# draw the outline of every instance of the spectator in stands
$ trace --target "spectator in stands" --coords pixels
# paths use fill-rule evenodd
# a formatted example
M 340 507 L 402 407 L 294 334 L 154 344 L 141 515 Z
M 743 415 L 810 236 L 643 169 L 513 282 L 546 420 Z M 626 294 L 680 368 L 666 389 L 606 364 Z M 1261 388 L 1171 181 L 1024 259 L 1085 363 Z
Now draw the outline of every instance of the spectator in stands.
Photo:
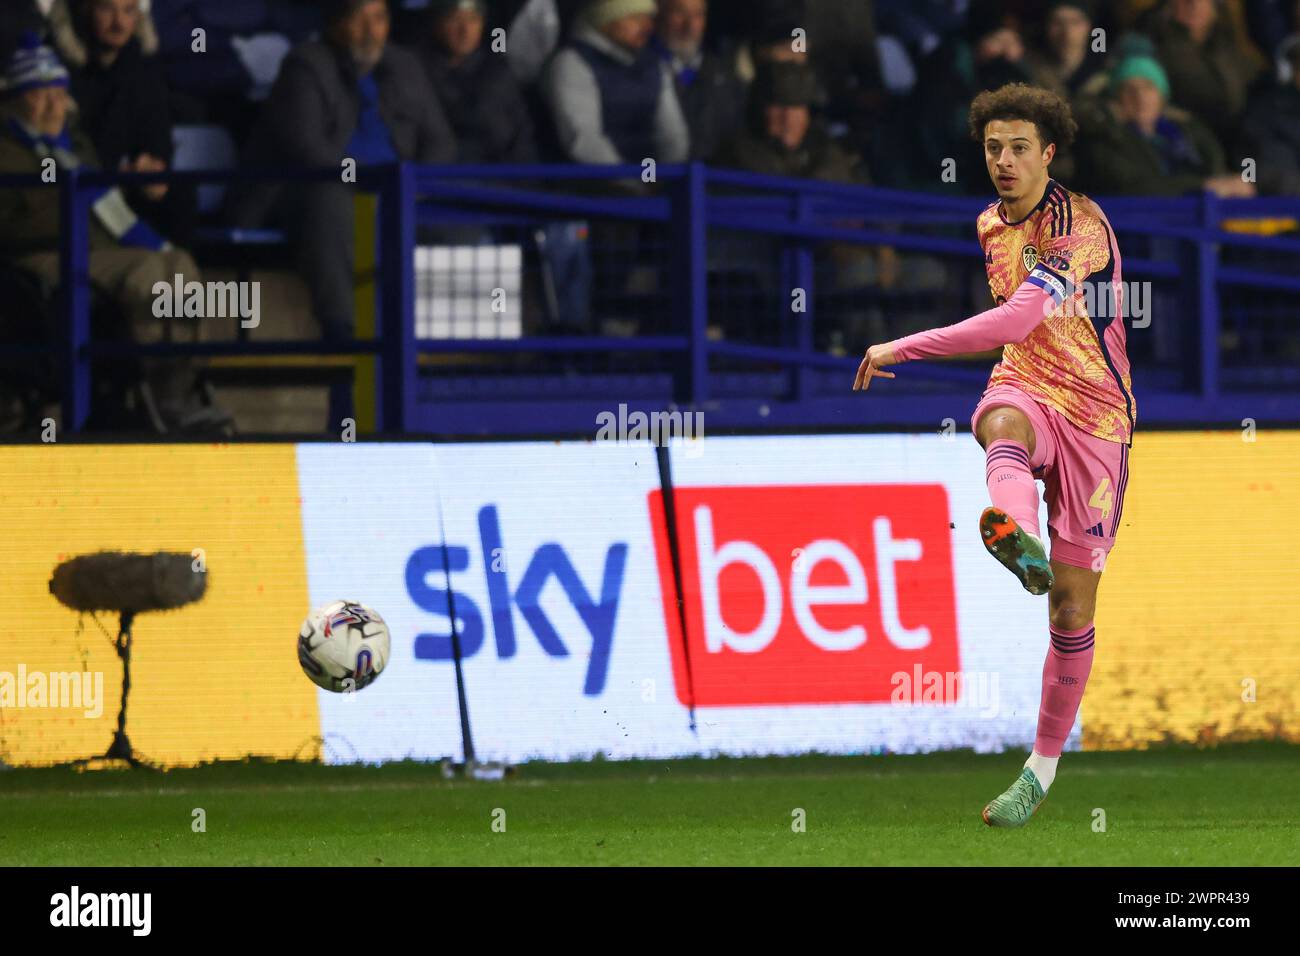
M 255 129 L 245 156 L 250 165 L 261 167 L 323 167 L 341 170 L 344 158 L 362 167 L 404 160 L 431 163 L 453 162 L 457 149 L 451 128 L 416 56 L 389 43 L 389 12 L 385 0 L 329 0 L 324 39 L 301 44 L 287 56 Z M 348 339 L 353 333 L 354 184 L 332 182 L 301 186 L 262 185 L 242 191 L 233 201 L 232 217 L 239 226 L 258 227 L 268 219 L 289 229 L 299 267 L 311 291 L 313 309 L 327 340 Z
M 155 172 L 167 170 L 172 157 L 172 125 L 166 76 L 154 57 L 144 55 L 140 37 L 142 17 L 139 0 L 77 0 L 70 34 L 65 35 L 65 45 L 75 44 L 81 54 L 81 66 L 72 70 L 71 92 L 80 112 L 80 123 L 94 144 L 99 160 L 108 168 L 140 172 Z M 192 187 L 172 189 L 165 183 L 125 190 L 134 211 L 174 241 L 185 245 L 192 238 L 197 197 Z
M 977 0 L 971 4 L 966 30 L 945 40 L 920 65 L 912 132 L 917 139 L 920 158 L 911 186 L 921 189 L 952 189 L 942 178 L 946 160 L 955 161 L 956 183 L 969 193 L 985 194 L 988 187 L 981 145 L 971 142 L 968 126 L 969 104 L 977 93 L 1013 82 L 1028 82 L 1030 75 L 1025 59 L 1025 46 L 1018 22 L 1002 14 L 1000 5 L 989 0 Z
M 41 44 L 36 34 L 27 34 L 9 62 L 0 86 L 0 174 L 41 174 L 52 160 L 56 171 L 96 167 L 94 146 L 71 119 L 67 72 L 52 49 Z M 89 280 L 122 309 L 130 338 L 142 343 L 158 341 L 164 334 L 163 322 L 154 314 L 154 283 L 171 283 L 177 275 L 185 282 L 200 281 L 199 270 L 187 252 L 172 247 L 134 215 L 118 189 L 106 189 L 93 201 L 90 214 Z M 60 191 L 48 185 L 31 188 L 0 190 L 0 250 L 14 265 L 35 275 L 52 290 L 60 281 Z M 160 431 L 220 430 L 229 424 L 229 415 L 200 395 L 194 365 L 186 360 L 146 360 L 145 395 Z M 197 321 L 180 317 L 177 331 L 180 338 L 193 339 L 198 335 Z
M 806 23 L 807 42 L 812 64 L 828 94 L 826 117 L 828 123 L 844 125 L 853 149 L 864 153 L 873 146 L 871 132 L 879 123 L 888 96 L 884 88 L 874 13 L 874 0 L 800 0 L 800 19 Z
M 721 56 L 703 49 L 708 13 L 708 0 L 661 0 L 653 46 L 672 74 L 676 93 L 690 129 L 690 158 L 707 161 L 713 157 L 719 146 L 735 132 L 743 117 L 745 90 L 743 85 Z
M 1274 61 L 1282 54 L 1282 43 L 1295 31 L 1300 30 L 1300 4 L 1293 0 L 1249 0 L 1242 11 L 1244 31 L 1255 48 Z
M 641 163 L 649 157 L 662 164 L 687 160 L 690 148 L 689 129 L 675 93 L 672 74 L 649 44 L 657 9 L 654 0 L 591 0 L 578 21 L 569 42 L 551 59 L 542 76 L 542 91 L 553 118 L 559 143 L 569 160 L 579 163 L 600 164 Z
M 1271 195 L 1300 195 L 1300 32 L 1287 37 L 1279 47 L 1277 83 L 1253 97 L 1244 117 L 1242 153 L 1255 160 L 1259 192 Z
M 1247 93 L 1260 74 L 1258 53 L 1251 54 L 1216 0 L 1168 0 L 1160 9 L 1147 18 L 1146 28 L 1155 43 L 1158 57 L 1169 78 L 1171 104 L 1190 112 L 1213 131 L 1223 146 L 1236 143 L 1240 117 L 1245 109 Z
M 778 7 L 767 10 L 755 20 L 746 34 L 746 41 L 736 49 L 733 69 L 747 86 L 753 82 L 759 69 L 763 64 L 775 62 L 811 65 L 806 42 L 796 43 L 796 30 L 803 28 L 797 15 L 784 8 Z M 819 86 L 815 102 L 824 105 L 825 95 Z
M 850 119 L 860 113 L 866 100 L 877 98 L 883 92 L 872 0 L 764 0 L 739 8 L 749 43 L 738 50 L 735 69 L 745 82 L 751 82 L 762 62 L 797 62 L 811 65 L 818 77 L 818 106 L 836 119 Z
M 919 59 L 929 54 L 946 39 L 960 31 L 965 22 L 956 4 L 948 0 L 877 0 L 875 7 L 877 25 L 881 33 L 897 37 L 912 56 Z
M 1051 90 L 1077 106 L 1079 98 L 1096 98 L 1105 95 L 1108 79 L 1103 67 L 1106 53 L 1092 50 L 1093 9 L 1091 0 L 1051 0 L 1044 17 L 1042 42 L 1030 45 L 1025 57 L 1031 83 Z M 1074 184 L 1076 173 L 1076 155 L 1073 147 L 1059 146 L 1052 167 L 1052 177 L 1068 185 Z
M 50 37 L 57 53 L 70 69 L 82 68 L 96 56 L 94 46 L 103 39 L 91 36 L 87 28 L 87 22 L 91 15 L 92 0 L 52 0 L 48 17 Z M 144 56 L 153 56 L 158 50 L 158 37 L 150 13 L 150 0 L 121 0 L 111 4 L 118 16 L 109 18 L 103 9 L 97 14 L 103 22 L 100 33 L 122 33 L 113 42 L 120 49 L 128 40 L 134 39 Z
M 807 64 L 769 62 L 760 67 L 750 90 L 745 127 L 722 148 L 717 159 L 719 164 L 762 174 L 798 177 L 845 183 L 861 180 L 857 158 L 843 149 L 829 136 L 823 124 L 814 120 L 811 110 L 818 90 L 815 74 Z
M 816 75 L 806 63 L 768 63 L 760 67 L 750 90 L 746 128 L 721 150 L 719 164 L 765 175 L 800 177 L 844 184 L 865 184 L 867 179 L 861 159 L 836 143 L 811 112 L 817 89 Z M 899 261 L 894 249 L 836 242 L 828 249 L 835 268 L 828 288 L 840 291 L 895 287 L 899 278 Z M 864 323 L 870 324 L 873 331 L 882 332 L 881 318 L 870 309 L 857 309 L 844 318 L 847 327 L 832 331 L 831 341 L 854 340 L 866 331 Z M 839 225 L 850 227 L 860 224 L 847 220 Z
M 1225 197 L 1249 197 L 1255 190 L 1238 175 L 1225 174 L 1223 152 L 1212 132 L 1191 114 L 1168 105 L 1169 83 L 1161 64 L 1148 56 L 1129 56 L 1116 67 L 1111 76 L 1112 97 L 1096 110 L 1080 111 L 1080 175 L 1087 190 L 1102 194 L 1172 196 L 1204 189 Z
M 454 132 L 458 150 L 457 161 L 464 163 L 530 163 L 538 161 L 532 121 L 518 83 L 503 56 L 492 52 L 483 45 L 485 0 L 435 0 L 429 7 L 429 35 L 417 52 Z
M 1026 56 L 1032 83 L 1051 90 L 1069 101 L 1081 94 L 1100 92 L 1106 84 L 1103 71 L 1104 52 L 1092 52 L 1094 17 L 1092 0 L 1053 0 L 1048 5 L 1044 22 L 1044 45 L 1031 48 Z
M 498 0 L 490 5 L 490 28 L 506 29 L 508 63 L 519 82 L 529 88 L 538 82 L 547 62 L 558 48 L 563 37 L 568 34 L 587 0 Z

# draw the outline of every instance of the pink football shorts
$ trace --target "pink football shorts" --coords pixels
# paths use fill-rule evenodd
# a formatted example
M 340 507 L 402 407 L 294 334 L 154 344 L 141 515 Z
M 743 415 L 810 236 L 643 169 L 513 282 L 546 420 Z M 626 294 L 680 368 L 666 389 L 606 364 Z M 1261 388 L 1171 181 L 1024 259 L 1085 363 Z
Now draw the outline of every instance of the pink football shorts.
M 1015 386 L 1003 384 L 986 389 L 971 418 L 973 431 L 982 415 L 993 407 L 1012 406 L 1026 414 L 1034 430 L 1036 441 L 1030 464 L 1034 478 L 1044 480 L 1051 559 L 1082 568 L 1100 570 L 1113 544 L 1121 521 L 1128 474 L 1128 445 L 1098 438 L 1079 429 L 1054 407 L 1040 403 Z

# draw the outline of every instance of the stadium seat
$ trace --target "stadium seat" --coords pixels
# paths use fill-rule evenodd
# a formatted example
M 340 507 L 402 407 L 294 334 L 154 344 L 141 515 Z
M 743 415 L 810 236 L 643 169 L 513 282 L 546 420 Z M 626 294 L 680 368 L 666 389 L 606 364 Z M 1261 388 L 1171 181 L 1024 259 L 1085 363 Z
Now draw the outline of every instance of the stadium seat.
M 178 125 L 173 128 L 173 168 L 179 171 L 203 169 L 231 169 L 237 165 L 238 153 L 235 142 L 229 131 L 220 126 L 209 124 Z M 215 213 L 222 203 L 226 189 L 225 184 L 202 184 L 198 190 L 198 206 L 200 214 L 209 215 Z

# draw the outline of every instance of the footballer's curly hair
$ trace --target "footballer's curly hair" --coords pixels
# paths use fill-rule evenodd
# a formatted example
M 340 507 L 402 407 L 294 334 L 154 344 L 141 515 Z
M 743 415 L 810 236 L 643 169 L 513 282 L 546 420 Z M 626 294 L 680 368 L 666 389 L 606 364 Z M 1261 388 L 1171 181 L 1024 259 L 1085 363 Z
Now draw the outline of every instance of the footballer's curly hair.
M 1021 120 L 1031 122 L 1036 126 L 1043 148 L 1054 142 L 1060 148 L 1068 147 L 1073 141 L 1078 128 L 1068 103 L 1057 94 L 1049 90 L 1020 83 L 1009 83 L 997 89 L 980 93 L 972 102 L 969 115 L 970 134 L 976 142 L 983 142 L 987 123 L 996 120 Z

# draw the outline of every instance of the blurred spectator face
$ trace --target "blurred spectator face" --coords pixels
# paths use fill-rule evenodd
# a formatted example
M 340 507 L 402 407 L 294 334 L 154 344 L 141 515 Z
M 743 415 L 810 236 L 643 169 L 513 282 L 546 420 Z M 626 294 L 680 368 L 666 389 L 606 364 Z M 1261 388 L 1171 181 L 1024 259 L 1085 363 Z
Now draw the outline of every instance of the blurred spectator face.
M 1214 0 L 1170 0 L 1170 14 L 1173 20 L 1184 26 L 1195 39 L 1202 39 L 1208 34 L 1214 23 L 1217 15 Z
M 129 42 L 134 35 L 138 26 L 140 15 L 139 0 L 93 0 L 90 9 L 90 25 L 92 34 L 97 44 L 111 50 L 120 50 Z
M 1017 62 L 1023 57 L 1024 49 L 1022 41 L 1018 33 L 1010 27 L 1003 27 L 985 35 L 979 41 L 976 48 L 976 58 L 980 63 L 1000 58 L 1012 62 Z
M 650 14 L 635 14 L 613 20 L 603 26 L 600 31 L 612 41 L 630 51 L 638 51 L 644 48 L 653 33 L 654 19 Z
M 381 58 L 389 35 L 390 20 L 386 4 L 380 0 L 371 0 L 360 5 L 352 13 L 337 20 L 330 28 L 330 35 L 337 46 L 349 52 L 357 68 L 362 72 L 367 72 L 375 67 Z
M 1153 132 L 1164 107 L 1164 101 L 1159 89 L 1152 81 L 1140 77 L 1131 77 L 1120 84 L 1117 94 L 1117 107 L 1119 116 L 1122 121 L 1134 124 L 1147 133 Z
M 1086 14 L 1080 8 L 1064 6 L 1056 9 L 1046 24 L 1046 37 L 1050 48 L 1058 59 L 1071 59 L 1085 55 L 1090 35 L 1091 24 Z
M 482 40 L 484 27 L 484 17 L 475 10 L 467 9 L 457 9 L 439 20 L 435 27 L 435 39 L 453 59 L 461 60 L 478 50 Z
M 29 126 L 46 136 L 58 136 L 63 130 L 66 122 L 70 99 L 66 88 L 59 86 L 49 86 L 23 92 L 18 98 L 17 106 L 20 118 Z
M 794 150 L 802 144 L 810 126 L 810 109 L 806 106 L 792 106 L 773 104 L 765 107 L 765 124 L 767 136 L 780 142 L 789 150 Z
M 674 54 L 685 57 L 693 57 L 701 47 L 707 24 L 707 0 L 662 0 L 657 29 L 664 46 Z

